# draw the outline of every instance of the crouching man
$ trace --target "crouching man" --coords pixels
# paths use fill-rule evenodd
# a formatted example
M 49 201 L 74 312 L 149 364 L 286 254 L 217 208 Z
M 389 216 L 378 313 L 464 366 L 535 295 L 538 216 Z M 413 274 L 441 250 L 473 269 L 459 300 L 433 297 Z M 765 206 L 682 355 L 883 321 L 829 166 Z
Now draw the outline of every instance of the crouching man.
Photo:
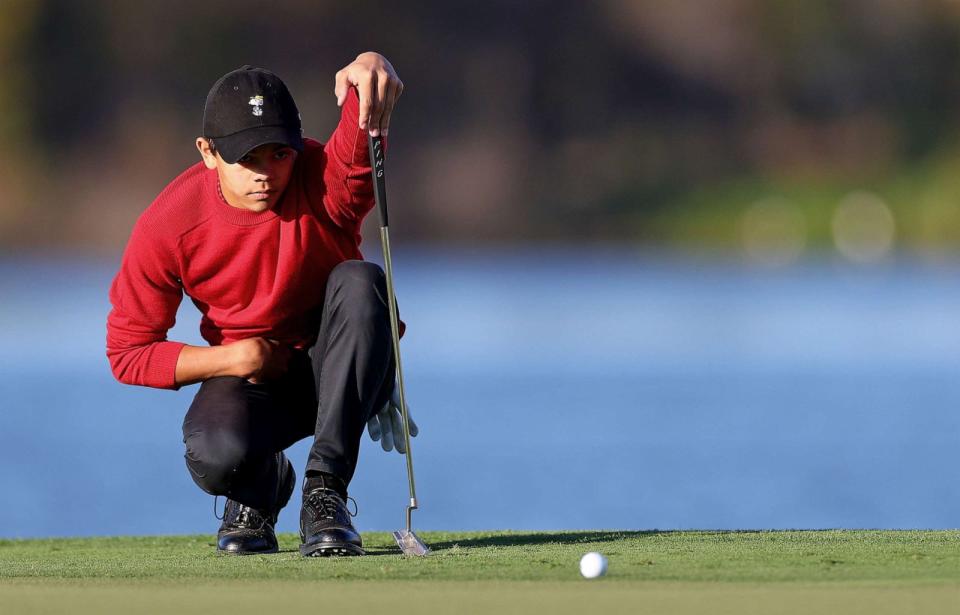
M 228 498 L 216 547 L 227 554 L 270 553 L 279 550 L 273 526 L 296 488 L 295 470 L 283 451 L 303 437 L 313 436 L 303 483 L 300 552 L 305 555 L 362 555 L 364 551 L 346 502 L 365 422 L 386 450 L 406 452 L 395 392 L 395 372 L 384 274 L 378 266 L 364 261 L 359 248 L 361 222 L 375 204 L 366 135 L 387 137 L 392 110 L 404 87 L 390 63 L 380 54 L 367 52 L 335 74 L 335 94 L 342 109 L 339 124 L 326 144 L 302 137 L 299 108 L 282 80 L 267 70 L 246 66 L 222 76 L 208 93 L 203 114 L 203 135 L 195 140 L 202 160 L 175 178 L 137 220 L 110 291 L 111 311 L 107 320 L 107 353 L 114 376 L 122 383 L 170 389 L 201 382 L 183 423 L 186 465 L 194 481 L 203 491 Z M 209 348 L 166 340 L 184 293 L 202 313 L 200 331 Z

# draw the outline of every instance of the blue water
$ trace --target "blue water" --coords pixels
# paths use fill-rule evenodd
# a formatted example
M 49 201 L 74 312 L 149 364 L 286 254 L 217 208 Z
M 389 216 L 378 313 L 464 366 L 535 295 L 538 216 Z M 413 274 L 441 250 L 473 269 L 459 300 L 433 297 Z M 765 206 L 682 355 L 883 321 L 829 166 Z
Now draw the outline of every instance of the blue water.
M 398 250 L 394 256 L 401 311 L 410 328 L 403 345 L 409 401 L 423 434 L 413 444 L 421 507 L 414 524 L 423 529 L 724 528 L 816 528 L 827 527 L 958 528 L 960 520 L 960 264 L 898 263 L 863 269 L 825 260 L 777 271 L 758 270 L 732 261 L 674 258 L 615 249 L 586 251 L 460 251 Z M 119 385 L 112 379 L 103 352 L 107 290 L 117 262 L 72 258 L 0 259 L 0 494 L 0 537 L 214 532 L 213 500 L 194 486 L 183 464 L 179 425 L 197 386 L 174 392 Z M 359 501 L 359 530 L 395 529 L 403 524 L 406 489 L 403 457 L 383 452 L 365 437 L 352 495 Z M 199 344 L 196 309 L 186 301 L 170 338 Z M 298 508 L 293 504 L 281 515 L 280 530 L 295 531 Z M 306 458 L 307 440 L 291 449 L 299 473 Z

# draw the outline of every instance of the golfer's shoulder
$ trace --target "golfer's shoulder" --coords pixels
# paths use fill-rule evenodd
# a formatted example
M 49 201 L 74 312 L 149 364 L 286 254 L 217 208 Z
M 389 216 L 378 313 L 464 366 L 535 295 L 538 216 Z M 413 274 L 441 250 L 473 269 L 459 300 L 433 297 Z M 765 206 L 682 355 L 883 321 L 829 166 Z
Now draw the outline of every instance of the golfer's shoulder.
M 319 164 L 323 164 L 325 157 L 324 144 L 313 138 L 308 137 L 304 137 L 303 141 L 304 145 L 303 150 L 299 155 L 300 159 L 304 161 L 305 165 L 311 167 Z
M 217 186 L 215 176 L 202 163 L 198 163 L 190 167 L 169 183 L 139 217 L 135 227 L 135 232 L 152 240 L 164 242 L 170 241 L 176 242 L 179 237 L 200 225 L 210 216 L 209 200 L 216 197 Z
M 303 138 L 304 145 L 303 150 L 298 154 L 297 166 L 301 175 L 304 180 L 304 185 L 308 187 L 322 186 L 328 169 L 329 160 L 325 144 L 313 138 L 307 137 Z

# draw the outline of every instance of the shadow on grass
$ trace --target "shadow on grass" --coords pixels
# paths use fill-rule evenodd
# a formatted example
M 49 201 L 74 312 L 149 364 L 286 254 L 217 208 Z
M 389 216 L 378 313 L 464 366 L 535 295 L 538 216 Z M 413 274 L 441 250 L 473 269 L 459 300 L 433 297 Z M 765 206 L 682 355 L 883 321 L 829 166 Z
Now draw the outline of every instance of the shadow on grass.
M 457 547 L 518 547 L 550 544 L 567 545 L 617 542 L 629 538 L 664 536 L 683 534 L 697 534 L 705 537 L 730 534 L 756 534 L 770 532 L 769 530 L 752 530 L 748 529 L 730 530 L 655 530 L 631 531 L 579 531 L 541 532 L 525 534 L 499 534 L 452 540 L 433 540 L 420 534 L 431 551 L 439 551 Z M 366 556 L 395 556 L 400 554 L 399 547 L 366 547 Z M 281 549 L 280 553 L 297 553 L 299 549 Z M 816 531 L 814 530 L 789 530 L 793 531 Z
M 530 534 L 498 535 L 446 541 L 428 542 L 431 549 L 438 550 L 447 549 L 455 546 L 466 547 L 527 546 L 549 544 L 568 544 L 614 542 L 632 537 L 670 533 L 653 530 L 654 531 L 603 531 L 581 532 L 536 533 Z
M 434 550 L 448 549 L 455 546 L 468 547 L 527 546 L 549 544 L 582 544 L 616 542 L 628 538 L 659 536 L 696 533 L 704 536 L 726 534 L 745 534 L 762 533 L 763 530 L 644 530 L 640 531 L 595 531 L 518 534 L 503 534 L 457 540 L 439 541 L 427 541 L 429 547 Z
M 428 547 L 433 551 L 441 551 L 455 547 L 510 547 L 549 544 L 567 544 L 613 542 L 629 537 L 646 535 L 665 534 L 671 532 L 647 531 L 625 532 L 604 532 L 569 532 L 502 535 L 443 541 L 434 541 L 421 535 Z M 365 547 L 367 556 L 395 556 L 401 554 L 398 547 Z M 281 549 L 279 553 L 299 553 L 297 548 L 291 549 Z

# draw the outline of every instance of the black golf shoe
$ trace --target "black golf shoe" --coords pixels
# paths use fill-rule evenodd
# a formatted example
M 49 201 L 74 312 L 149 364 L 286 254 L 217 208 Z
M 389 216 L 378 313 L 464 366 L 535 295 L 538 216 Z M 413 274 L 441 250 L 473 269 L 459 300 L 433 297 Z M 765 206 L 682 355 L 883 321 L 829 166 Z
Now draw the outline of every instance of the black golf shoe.
M 304 556 L 329 556 L 364 555 L 361 538 L 351 522 L 351 515 L 343 498 L 337 491 L 324 487 L 318 487 L 304 494 L 300 523 L 300 532 L 301 540 L 300 553 Z
M 223 521 L 217 536 L 217 552 L 239 555 L 277 553 L 278 544 L 274 528 L 280 511 L 288 502 L 293 492 L 296 482 L 295 473 L 291 464 L 282 453 L 278 453 L 278 465 L 281 469 L 277 505 L 274 511 L 262 511 L 228 499 L 224 512 Z

